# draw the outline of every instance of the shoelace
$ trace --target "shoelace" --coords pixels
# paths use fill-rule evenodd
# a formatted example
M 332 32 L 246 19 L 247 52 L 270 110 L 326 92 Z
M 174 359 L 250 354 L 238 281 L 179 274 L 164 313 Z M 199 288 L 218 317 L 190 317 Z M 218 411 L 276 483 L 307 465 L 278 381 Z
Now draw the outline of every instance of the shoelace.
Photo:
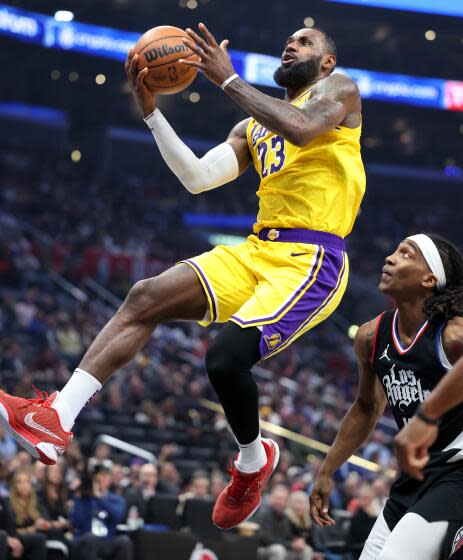
M 256 476 L 244 474 L 238 471 L 235 466 L 231 464 L 228 469 L 228 471 L 232 478 L 231 482 L 229 486 L 228 491 L 229 496 L 236 500 L 240 500 L 252 489 L 256 486 L 257 479 L 259 473 L 254 474 Z
M 32 386 L 34 390 L 38 396 L 38 398 L 35 398 L 27 399 L 27 403 L 22 404 L 22 408 L 29 405 L 29 403 L 40 405 L 47 407 L 51 407 L 51 403 L 52 404 L 49 400 L 49 395 L 46 391 L 42 391 L 38 390 L 36 386 L 32 384 Z

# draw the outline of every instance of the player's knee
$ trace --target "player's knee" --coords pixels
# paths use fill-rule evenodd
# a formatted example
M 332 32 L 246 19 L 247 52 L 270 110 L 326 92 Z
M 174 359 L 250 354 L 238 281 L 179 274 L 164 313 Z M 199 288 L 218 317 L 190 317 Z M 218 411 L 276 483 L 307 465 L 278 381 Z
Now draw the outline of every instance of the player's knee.
M 238 326 L 232 323 L 227 323 L 215 338 L 206 355 L 206 367 L 209 378 L 212 384 L 216 381 L 232 375 L 243 373 L 248 373 L 256 362 L 260 359 L 259 345 L 260 335 L 259 329 L 242 329 Z
M 120 310 L 128 316 L 129 320 L 138 320 L 142 321 L 147 320 L 154 319 L 160 295 L 157 286 L 157 278 L 151 278 L 138 281 L 131 288 Z

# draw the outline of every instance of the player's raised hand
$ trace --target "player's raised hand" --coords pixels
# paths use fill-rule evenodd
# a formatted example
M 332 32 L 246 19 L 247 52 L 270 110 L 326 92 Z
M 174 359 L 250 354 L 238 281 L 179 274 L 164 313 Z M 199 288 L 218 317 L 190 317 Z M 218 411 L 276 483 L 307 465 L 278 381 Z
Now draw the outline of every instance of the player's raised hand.
M 334 486 L 333 480 L 330 477 L 319 474 L 315 480 L 311 495 L 310 496 L 310 514 L 313 520 L 319 527 L 335 525 L 335 521 L 329 516 L 329 498 Z
M 130 49 L 125 64 L 125 72 L 131 89 L 136 101 L 142 112 L 144 117 L 146 117 L 152 113 L 156 107 L 156 100 L 155 93 L 149 90 L 144 82 L 144 78 L 148 72 L 148 68 L 146 67 L 139 72 L 137 68 L 138 60 L 138 54 L 135 54 L 133 49 Z
M 208 79 L 215 84 L 220 86 L 224 81 L 235 73 L 227 48 L 229 42 L 226 38 L 219 45 L 215 38 L 202 22 L 198 26 L 202 36 L 188 27 L 185 32 L 189 35 L 190 39 L 183 39 L 183 42 L 195 53 L 201 58 L 199 62 L 183 59 L 178 61 L 183 64 L 199 68 Z
M 429 460 L 429 449 L 436 440 L 438 433 L 438 426 L 425 423 L 417 417 L 413 417 L 410 421 L 397 435 L 394 439 L 394 447 L 399 466 L 404 471 L 412 477 L 418 480 L 424 480 L 423 469 Z

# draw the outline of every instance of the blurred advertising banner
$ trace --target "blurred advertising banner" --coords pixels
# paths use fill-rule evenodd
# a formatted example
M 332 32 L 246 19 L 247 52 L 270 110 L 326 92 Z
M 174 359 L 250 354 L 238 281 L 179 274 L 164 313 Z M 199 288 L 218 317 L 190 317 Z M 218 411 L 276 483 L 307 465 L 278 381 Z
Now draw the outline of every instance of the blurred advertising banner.
M 463 17 L 463 2 L 460 0 L 327 0 L 331 2 L 359 5 L 363 7 L 372 7 L 392 9 L 407 11 L 411 11 Z
M 463 111 L 463 82 L 451 81 L 447 81 L 445 85 L 445 105 L 447 109 L 457 111 Z
M 0 33 L 24 41 L 36 43 L 46 48 L 53 48 L 124 61 L 128 51 L 139 38 L 139 34 L 111 28 L 75 22 L 56 21 L 54 17 L 26 11 L 0 4 Z M 356 81 L 363 98 L 367 99 L 448 110 L 463 110 L 461 102 L 461 90 L 463 82 L 370 71 L 359 69 L 338 67 L 337 72 L 349 75 Z M 273 74 L 280 64 L 280 58 L 268 55 L 231 50 L 230 53 L 235 69 L 244 79 L 253 84 L 270 87 L 277 87 L 273 79 Z M 463 15 L 463 0 L 458 1 Z M 439 5 L 446 2 L 434 2 Z

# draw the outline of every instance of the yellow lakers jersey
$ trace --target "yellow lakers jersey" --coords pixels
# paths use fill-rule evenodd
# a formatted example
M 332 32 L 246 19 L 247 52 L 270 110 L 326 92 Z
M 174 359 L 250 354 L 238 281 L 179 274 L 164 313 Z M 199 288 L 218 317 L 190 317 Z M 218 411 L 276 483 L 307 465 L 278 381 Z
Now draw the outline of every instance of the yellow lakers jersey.
M 252 118 L 247 127 L 247 139 L 255 167 L 261 179 L 257 194 L 259 198 L 259 210 L 254 230 L 256 234 L 263 228 L 301 228 L 328 232 L 344 237 L 351 232 L 365 191 L 366 179 L 360 151 L 361 125 L 353 129 L 340 126 L 316 138 L 303 147 L 295 146 L 263 126 Z M 309 99 L 311 94 L 309 90 L 291 103 L 299 108 Z

